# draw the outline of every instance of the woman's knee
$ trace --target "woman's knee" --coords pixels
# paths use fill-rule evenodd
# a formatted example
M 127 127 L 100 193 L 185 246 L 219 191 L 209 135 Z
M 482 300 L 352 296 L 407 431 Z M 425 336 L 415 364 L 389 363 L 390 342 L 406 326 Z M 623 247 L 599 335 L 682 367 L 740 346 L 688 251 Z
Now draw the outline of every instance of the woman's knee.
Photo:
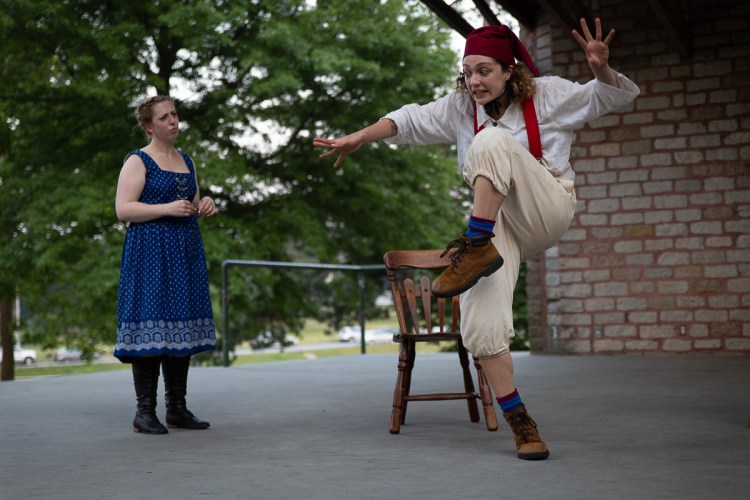
M 499 193 L 506 195 L 509 188 L 512 176 L 511 172 L 513 161 L 513 140 L 507 132 L 495 129 L 486 129 L 478 134 L 474 139 L 467 153 L 464 169 L 464 179 L 469 185 L 473 186 L 476 178 L 480 176 L 487 178 Z
M 475 335 L 464 335 L 462 340 L 467 350 L 475 357 L 479 359 L 487 359 L 501 356 L 509 352 L 510 336 L 497 332 L 487 332 L 487 333 Z

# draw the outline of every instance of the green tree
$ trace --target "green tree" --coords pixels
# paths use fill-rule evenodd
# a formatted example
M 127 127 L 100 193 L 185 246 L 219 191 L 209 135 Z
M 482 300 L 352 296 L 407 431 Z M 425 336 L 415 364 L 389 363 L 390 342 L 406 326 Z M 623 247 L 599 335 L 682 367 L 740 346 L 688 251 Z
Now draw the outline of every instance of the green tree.
M 453 152 L 447 147 L 393 149 L 382 144 L 364 148 L 335 171 L 311 146 L 312 137 L 353 131 L 407 102 L 426 102 L 447 91 L 456 57 L 448 48 L 448 30 L 417 1 L 321 1 L 289 0 L 246 2 L 221 0 L 141 2 L 101 2 L 89 0 L 0 0 L 0 227 L 3 247 L 0 268 L 0 295 L 22 294 L 34 314 L 23 326 L 25 338 L 50 345 L 63 341 L 86 348 L 93 342 L 113 342 L 120 255 L 126 227 L 115 218 L 113 197 L 124 152 L 145 145 L 145 138 L 133 128 L 132 108 L 139 99 L 156 92 L 176 95 L 184 129 L 177 144 L 195 158 L 203 193 L 213 195 L 222 213 L 202 223 L 217 321 L 221 262 L 226 258 L 380 264 L 383 253 L 390 248 L 439 247 L 461 229 L 461 192 Z M 233 279 L 230 295 L 233 308 L 232 329 L 246 337 L 263 330 L 298 331 L 303 316 L 316 315 L 335 324 L 357 307 L 351 278 L 257 270 Z M 371 276 L 367 291 L 374 297 L 382 287 L 382 277 Z

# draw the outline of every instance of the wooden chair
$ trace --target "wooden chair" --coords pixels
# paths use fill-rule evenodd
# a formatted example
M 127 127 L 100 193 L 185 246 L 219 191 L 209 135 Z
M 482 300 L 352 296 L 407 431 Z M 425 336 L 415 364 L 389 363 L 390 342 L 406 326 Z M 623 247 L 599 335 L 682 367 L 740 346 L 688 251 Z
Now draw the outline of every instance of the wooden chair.
M 405 421 L 407 405 L 410 401 L 467 400 L 470 421 L 476 422 L 480 420 L 477 399 L 482 401 L 487 429 L 491 431 L 498 430 L 498 421 L 490 389 L 480 363 L 473 357 L 480 392 L 476 392 L 469 366 L 468 353 L 463 344 L 459 329 L 459 297 L 446 298 L 433 298 L 431 294 L 431 271 L 441 270 L 450 264 L 450 256 L 440 257 L 442 250 L 408 250 L 404 251 L 391 251 L 385 254 L 384 259 L 400 330 L 394 337 L 394 341 L 400 343 L 397 379 L 394 394 L 390 426 L 390 433 L 399 433 L 400 427 Z M 456 341 L 458 348 L 458 357 L 463 376 L 464 392 L 425 394 L 410 394 L 411 383 L 416 354 L 416 343 L 426 341 Z

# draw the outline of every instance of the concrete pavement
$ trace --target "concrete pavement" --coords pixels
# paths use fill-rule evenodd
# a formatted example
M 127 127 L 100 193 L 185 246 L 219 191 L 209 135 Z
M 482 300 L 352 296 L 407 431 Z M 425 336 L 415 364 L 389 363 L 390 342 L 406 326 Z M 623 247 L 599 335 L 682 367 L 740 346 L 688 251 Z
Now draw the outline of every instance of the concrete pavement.
M 483 422 L 470 424 L 464 402 L 415 402 L 410 405 L 406 424 L 399 435 L 388 434 L 388 422 L 396 369 L 396 355 L 367 354 L 220 368 L 192 369 L 188 396 L 189 408 L 213 425 L 206 431 L 171 430 L 167 436 L 149 436 L 133 433 L 134 395 L 129 370 L 0 383 L 0 499 L 198 499 L 379 499 L 402 498 L 457 499 L 463 498 L 648 499 L 745 499 L 750 489 L 750 359 L 746 357 L 677 356 L 673 357 L 570 357 L 519 354 L 514 354 L 518 388 L 552 453 L 548 461 L 526 462 L 516 459 L 512 438 L 503 420 L 499 431 L 487 432 Z M 439 392 L 461 388 L 456 354 L 418 354 L 413 384 L 413 392 Z M 162 386 L 158 414 L 163 418 Z

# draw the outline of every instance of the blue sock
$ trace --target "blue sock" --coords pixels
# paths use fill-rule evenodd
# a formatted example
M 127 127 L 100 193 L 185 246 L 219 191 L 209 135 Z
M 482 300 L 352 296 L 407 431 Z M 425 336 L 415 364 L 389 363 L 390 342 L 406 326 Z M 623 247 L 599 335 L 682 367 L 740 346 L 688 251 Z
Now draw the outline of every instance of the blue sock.
M 519 407 L 522 403 L 521 398 L 517 390 L 512 391 L 514 392 L 502 397 L 496 397 L 496 399 L 501 408 L 504 413 L 508 413 L 514 410 Z
M 471 216 L 468 223 L 468 228 L 465 234 L 467 237 L 471 237 L 488 234 L 493 234 L 494 224 L 495 226 L 495 220 L 490 220 Z

